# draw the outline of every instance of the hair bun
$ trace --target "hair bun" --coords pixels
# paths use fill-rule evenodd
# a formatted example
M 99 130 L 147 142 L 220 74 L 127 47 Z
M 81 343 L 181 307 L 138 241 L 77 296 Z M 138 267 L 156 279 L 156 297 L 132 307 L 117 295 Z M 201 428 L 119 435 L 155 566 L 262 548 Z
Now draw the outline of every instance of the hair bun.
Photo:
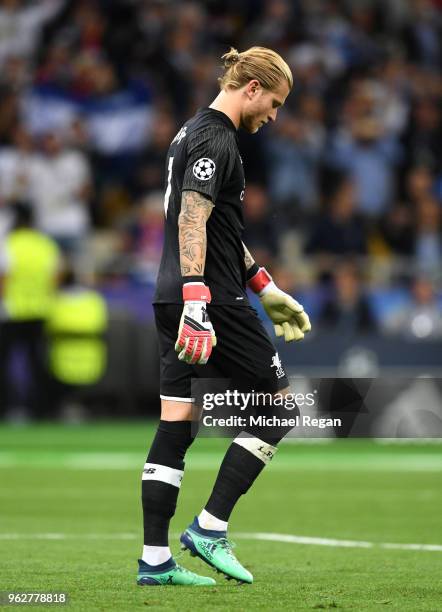
M 239 53 L 235 48 L 231 47 L 230 51 L 222 56 L 222 58 L 224 61 L 224 67 L 227 69 L 239 62 L 240 58 L 240 54 Z

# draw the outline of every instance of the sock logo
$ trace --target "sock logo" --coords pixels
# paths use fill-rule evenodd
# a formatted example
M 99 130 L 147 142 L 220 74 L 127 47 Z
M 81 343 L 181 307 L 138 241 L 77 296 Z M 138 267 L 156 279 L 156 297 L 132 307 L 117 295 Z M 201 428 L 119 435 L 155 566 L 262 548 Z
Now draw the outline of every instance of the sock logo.
M 180 487 L 184 471 L 158 464 L 146 462 L 142 474 L 142 480 L 144 481 L 153 480 L 163 482 L 179 488 Z
M 267 457 L 268 461 L 269 461 L 273 458 L 274 454 L 271 450 L 267 448 L 267 449 L 263 446 L 261 446 L 257 449 L 263 456 Z

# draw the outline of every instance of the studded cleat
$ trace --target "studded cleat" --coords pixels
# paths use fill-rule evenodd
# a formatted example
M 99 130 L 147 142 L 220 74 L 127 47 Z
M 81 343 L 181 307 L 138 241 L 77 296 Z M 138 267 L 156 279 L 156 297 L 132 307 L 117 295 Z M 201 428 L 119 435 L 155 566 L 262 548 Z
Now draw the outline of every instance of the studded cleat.
M 236 579 L 240 584 L 253 582 L 253 577 L 251 573 L 242 566 L 236 558 L 232 550 L 233 544 L 228 541 L 225 532 L 214 531 L 203 529 L 199 526 L 198 520 L 195 516 L 194 522 L 185 530 L 180 539 L 182 550 L 189 550 L 192 556 L 197 556 L 212 567 L 219 573 L 223 573 L 227 580 Z
M 180 585 L 195 586 L 211 586 L 216 585 L 216 581 L 212 578 L 198 575 L 180 566 L 172 558 L 166 562 L 156 566 L 149 565 L 140 559 L 138 560 L 139 566 L 137 580 L 137 584 L 141 586 Z

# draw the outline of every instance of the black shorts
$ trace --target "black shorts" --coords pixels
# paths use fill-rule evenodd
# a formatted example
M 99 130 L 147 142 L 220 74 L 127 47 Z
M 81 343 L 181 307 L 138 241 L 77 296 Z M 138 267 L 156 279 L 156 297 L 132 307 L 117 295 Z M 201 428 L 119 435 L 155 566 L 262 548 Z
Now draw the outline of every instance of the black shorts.
M 179 360 L 174 347 L 177 337 L 183 306 L 172 304 L 156 304 L 154 307 L 160 354 L 160 393 L 162 399 L 191 401 L 191 378 L 217 379 L 216 378 L 230 379 L 240 385 L 242 390 L 259 391 L 275 393 L 290 386 L 275 347 L 255 311 L 251 306 L 208 306 L 207 309 L 217 337 L 217 343 L 206 365 L 191 365 Z

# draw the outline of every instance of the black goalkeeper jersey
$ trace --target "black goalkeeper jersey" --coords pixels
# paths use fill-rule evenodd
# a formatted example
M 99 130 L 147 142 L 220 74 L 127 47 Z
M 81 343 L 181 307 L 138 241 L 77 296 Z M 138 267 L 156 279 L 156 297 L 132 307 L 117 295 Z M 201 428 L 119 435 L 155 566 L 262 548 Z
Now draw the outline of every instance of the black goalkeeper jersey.
M 182 190 L 189 190 L 199 192 L 212 200 L 214 207 L 206 225 L 207 237 L 207 248 L 204 277 L 212 296 L 212 305 L 249 305 L 246 290 L 246 270 L 244 260 L 244 251 L 241 238 L 243 229 L 243 203 L 245 184 L 244 172 L 237 142 L 237 131 L 231 120 L 222 112 L 209 108 L 199 109 L 194 117 L 185 123 L 173 140 L 169 148 L 166 163 L 165 214 L 165 240 L 154 299 L 154 303 L 182 304 L 182 280 L 180 268 L 178 232 L 178 218 L 181 207 Z

